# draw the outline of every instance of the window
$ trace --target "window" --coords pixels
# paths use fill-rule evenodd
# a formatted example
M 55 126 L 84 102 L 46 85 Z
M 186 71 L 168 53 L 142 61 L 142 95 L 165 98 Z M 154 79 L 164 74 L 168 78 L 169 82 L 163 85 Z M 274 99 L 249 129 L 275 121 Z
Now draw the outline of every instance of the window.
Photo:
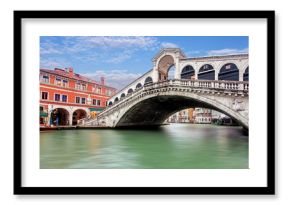
M 62 102 L 67 102 L 67 95 L 62 95 Z
M 55 94 L 55 101 L 60 101 L 60 94 Z
M 106 90 L 106 94 L 107 96 L 111 96 L 112 95 L 112 91 L 110 90 Z
M 77 90 L 81 90 L 81 84 L 78 82 L 76 82 L 76 88 Z
M 61 86 L 61 78 L 60 77 L 56 77 L 56 79 L 55 84 L 59 86 Z
M 82 98 L 81 100 L 81 104 L 85 104 L 86 102 L 86 98 Z
M 41 99 L 46 100 L 48 99 L 48 92 L 42 92 L 42 94 Z
M 76 97 L 76 103 L 80 103 L 80 97 Z
M 96 99 L 93 99 L 93 105 L 96 105 Z
M 43 106 L 40 106 L 40 112 L 43 112 L 44 109 Z
M 45 75 L 43 76 L 42 77 L 42 82 L 47 83 L 49 83 L 49 77 Z
M 81 90 L 86 90 L 86 84 L 82 84 L 81 86 Z
M 97 100 L 97 105 L 100 106 L 100 100 Z
M 96 93 L 101 93 L 101 88 L 99 87 L 96 88 Z
M 63 86 L 62 84 L 63 87 L 68 87 L 68 80 L 65 79 L 61 82 L 63 82 Z

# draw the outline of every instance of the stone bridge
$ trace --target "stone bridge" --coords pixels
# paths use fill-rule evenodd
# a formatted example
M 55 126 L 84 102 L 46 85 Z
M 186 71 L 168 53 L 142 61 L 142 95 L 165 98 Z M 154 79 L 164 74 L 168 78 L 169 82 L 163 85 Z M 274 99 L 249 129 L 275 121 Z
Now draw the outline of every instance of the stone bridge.
M 247 129 L 248 127 L 248 82 L 218 81 L 178 80 L 167 80 L 169 81 L 159 82 L 147 85 L 140 89 L 133 92 L 128 96 L 108 107 L 95 119 L 85 123 L 85 125 L 94 126 L 125 127 L 129 127 L 138 126 L 142 127 L 147 126 L 159 126 L 172 114 L 180 110 L 193 107 L 203 107 L 213 109 L 221 112 L 231 117 Z
M 223 56 L 217 56 L 193 58 L 187 58 L 180 49 L 173 49 L 164 49 L 155 56 L 152 60 L 153 64 L 153 68 L 117 93 L 108 101 L 108 106 L 96 119 L 83 121 L 84 126 L 101 126 L 118 127 L 159 126 L 171 115 L 178 111 L 188 108 L 197 107 L 201 107 L 213 109 L 223 113 L 233 118 L 244 127 L 248 129 L 248 74 L 249 70 L 248 59 L 248 54 L 242 54 Z M 174 77 L 170 79 L 168 71 L 174 69 Z

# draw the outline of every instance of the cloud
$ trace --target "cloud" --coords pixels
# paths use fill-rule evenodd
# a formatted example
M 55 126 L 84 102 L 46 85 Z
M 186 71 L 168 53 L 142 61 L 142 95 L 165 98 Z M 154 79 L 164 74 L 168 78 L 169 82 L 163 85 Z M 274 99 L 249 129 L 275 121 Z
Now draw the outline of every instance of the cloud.
M 145 49 L 149 48 L 153 46 L 158 42 L 156 38 L 154 37 L 134 36 L 99 36 L 95 37 L 86 37 L 85 41 L 89 42 L 91 45 L 104 47 L 106 48 L 110 47 L 109 48 L 123 47 L 121 48 L 128 47 L 136 47 Z
M 214 50 L 207 51 L 207 53 L 209 56 L 218 55 L 229 55 L 233 54 L 248 53 L 248 48 L 242 49 L 238 49 L 224 48 L 226 49 Z
M 57 44 L 50 42 L 43 42 L 45 43 L 41 43 L 40 46 L 40 53 L 41 55 L 50 54 L 62 54 L 63 52 L 62 50 L 57 47 Z
M 162 44 L 161 42 L 161 47 L 166 48 L 176 48 L 180 47 L 176 44 L 169 42 L 163 42 Z
M 40 62 L 40 67 L 43 68 L 59 68 L 70 67 L 71 65 L 71 63 L 64 59 L 58 59 L 48 58 L 44 59 L 42 58 Z
M 104 70 L 97 70 L 96 72 L 92 73 L 87 73 L 81 74 L 89 78 L 91 78 L 97 81 L 100 81 L 100 77 L 105 77 L 105 84 L 112 87 L 116 88 L 119 90 L 126 86 L 142 75 L 141 73 L 130 73 L 128 70 L 122 69 L 118 70 L 112 70 L 108 71 Z

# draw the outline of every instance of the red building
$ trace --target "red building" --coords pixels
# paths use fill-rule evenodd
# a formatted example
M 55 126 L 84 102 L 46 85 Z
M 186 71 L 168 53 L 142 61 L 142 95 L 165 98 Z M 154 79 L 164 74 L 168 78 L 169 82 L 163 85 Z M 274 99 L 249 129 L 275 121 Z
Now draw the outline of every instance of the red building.
M 116 89 L 105 85 L 105 79 L 101 76 L 101 83 L 80 75 L 74 72 L 72 68 L 61 69 L 55 68 L 54 70 L 46 69 L 40 69 L 40 126 L 77 125 L 82 118 L 93 118 L 106 107 L 109 98 L 116 93 Z

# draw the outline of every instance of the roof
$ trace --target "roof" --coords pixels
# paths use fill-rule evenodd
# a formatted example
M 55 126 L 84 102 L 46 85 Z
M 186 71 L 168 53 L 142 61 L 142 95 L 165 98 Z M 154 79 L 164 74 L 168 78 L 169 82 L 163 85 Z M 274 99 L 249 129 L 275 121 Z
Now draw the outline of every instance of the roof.
M 170 52 L 179 53 L 180 57 L 182 58 L 186 58 L 186 56 L 180 48 L 164 48 L 158 52 L 152 59 L 152 61 L 156 61 L 160 56 L 163 56 L 161 55 L 167 52 Z
M 73 73 L 73 77 L 71 77 L 69 76 L 69 72 L 67 72 L 67 71 L 63 69 L 57 68 L 54 70 L 42 68 L 40 68 L 40 71 L 56 75 L 72 79 L 86 82 L 92 83 L 103 86 L 114 89 L 117 89 L 106 85 L 102 85 L 101 83 L 96 81 L 96 80 L 91 79 L 79 74 Z

